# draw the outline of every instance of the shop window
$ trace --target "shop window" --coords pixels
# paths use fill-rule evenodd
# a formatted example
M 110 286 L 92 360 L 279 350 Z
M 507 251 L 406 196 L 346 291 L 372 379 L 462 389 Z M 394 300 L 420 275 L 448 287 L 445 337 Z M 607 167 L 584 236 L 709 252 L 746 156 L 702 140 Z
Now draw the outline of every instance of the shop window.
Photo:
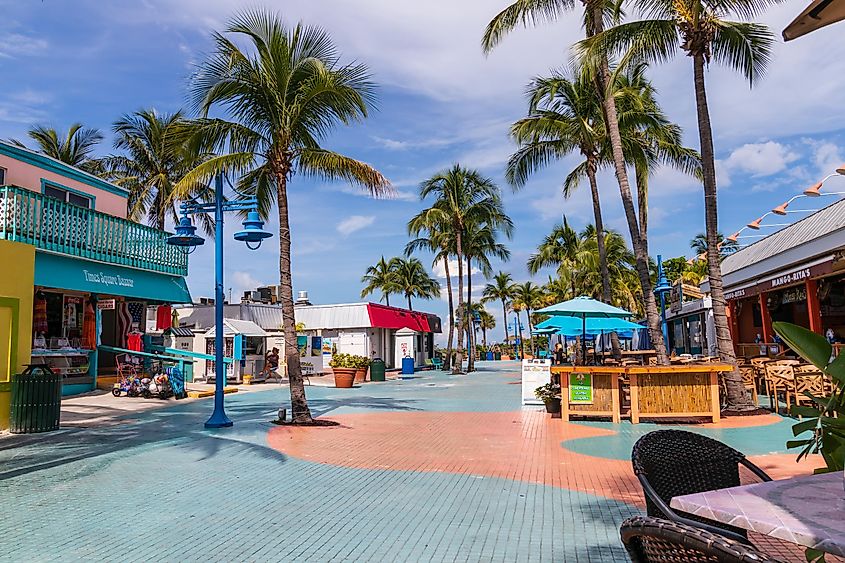
M 253 337 L 247 336 L 245 339 L 245 347 L 244 354 L 245 356 L 252 355 L 257 355 L 264 356 L 264 351 L 265 337 Z
M 88 208 L 88 209 L 92 208 L 92 198 L 86 196 L 82 194 L 70 191 L 52 184 L 45 182 L 43 190 L 44 195 L 62 201 L 81 207 Z
M 5 185 L 6 181 L 6 169 L 1 167 L 0 168 L 0 185 Z
M 762 328 L 762 318 L 761 311 L 759 303 L 754 303 L 752 306 L 752 314 L 753 326 L 756 328 Z

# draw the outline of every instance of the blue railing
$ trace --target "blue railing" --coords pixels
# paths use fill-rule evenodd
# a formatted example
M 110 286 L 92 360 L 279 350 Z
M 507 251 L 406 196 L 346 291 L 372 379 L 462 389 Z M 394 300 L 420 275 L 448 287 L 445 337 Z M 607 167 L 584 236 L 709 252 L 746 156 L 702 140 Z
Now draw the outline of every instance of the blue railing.
M 2 186 L 0 190 L 0 239 L 30 244 L 40 249 L 112 264 L 177 275 L 187 275 L 187 255 L 178 248 L 165 243 L 169 233 L 144 225 L 64 202 L 27 189 L 13 186 Z

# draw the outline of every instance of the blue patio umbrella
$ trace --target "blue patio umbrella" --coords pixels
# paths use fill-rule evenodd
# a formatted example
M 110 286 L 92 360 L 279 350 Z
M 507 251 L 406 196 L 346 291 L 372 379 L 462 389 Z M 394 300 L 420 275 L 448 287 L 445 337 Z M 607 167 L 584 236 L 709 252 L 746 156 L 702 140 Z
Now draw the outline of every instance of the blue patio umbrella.
M 581 296 L 536 311 L 536 312 L 561 317 L 573 317 L 581 320 L 582 328 L 581 334 L 587 336 L 587 319 L 611 318 L 618 319 L 624 319 L 633 316 L 633 313 L 624 310 L 591 298 L 586 296 Z M 582 337 L 582 357 L 586 358 L 586 342 Z

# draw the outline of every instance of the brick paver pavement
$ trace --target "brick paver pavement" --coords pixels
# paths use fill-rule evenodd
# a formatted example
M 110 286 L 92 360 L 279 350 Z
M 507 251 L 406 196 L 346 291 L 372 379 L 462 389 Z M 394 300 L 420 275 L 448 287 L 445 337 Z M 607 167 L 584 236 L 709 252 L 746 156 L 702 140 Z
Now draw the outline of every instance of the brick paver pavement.
M 4 532 L 0 561 L 92 560 L 141 561 L 626 561 L 617 530 L 624 517 L 641 512 L 641 495 L 628 462 L 631 444 L 654 425 L 595 423 L 563 424 L 535 408 L 520 409 L 516 363 L 481 364 L 483 371 L 464 377 L 428 372 L 413 380 L 370 384 L 352 390 L 312 387 L 307 390 L 315 414 L 341 422 L 338 428 L 288 428 L 268 423 L 288 393 L 279 387 L 226 397 L 227 411 L 236 423 L 234 428 L 208 432 L 201 426 L 211 409 L 209 400 L 131 414 L 117 424 L 87 429 L 76 427 L 41 436 L 13 436 L 0 439 L 0 518 Z M 812 472 L 811 464 L 795 465 L 793 454 L 783 454 L 783 443 L 790 437 L 789 424 L 774 416 L 751 422 L 733 419 L 724 424 L 693 427 L 755 455 L 754 459 L 778 475 Z

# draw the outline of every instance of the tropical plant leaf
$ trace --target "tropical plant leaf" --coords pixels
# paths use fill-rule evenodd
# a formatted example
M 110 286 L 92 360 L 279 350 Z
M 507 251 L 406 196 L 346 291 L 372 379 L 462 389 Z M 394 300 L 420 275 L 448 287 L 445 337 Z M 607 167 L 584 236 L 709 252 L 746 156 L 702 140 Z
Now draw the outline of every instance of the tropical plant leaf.
M 805 328 L 791 323 L 783 322 L 773 322 L 772 326 L 778 336 L 784 340 L 789 347 L 795 351 L 802 357 L 814 365 L 821 370 L 825 370 L 829 363 L 832 352 L 832 348 L 830 344 L 824 337 Z

